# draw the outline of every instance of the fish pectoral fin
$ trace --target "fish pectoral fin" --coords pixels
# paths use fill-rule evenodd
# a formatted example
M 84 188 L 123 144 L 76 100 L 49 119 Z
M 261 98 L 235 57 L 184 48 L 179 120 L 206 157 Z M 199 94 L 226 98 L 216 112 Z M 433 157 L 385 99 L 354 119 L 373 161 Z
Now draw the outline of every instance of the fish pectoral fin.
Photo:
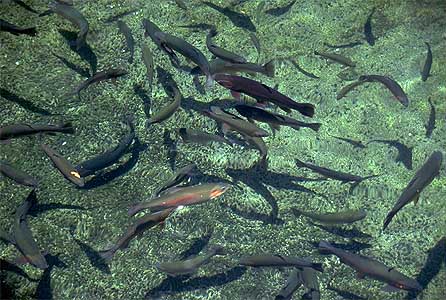
M 385 292 L 397 292 L 401 291 L 401 290 L 391 285 L 386 285 L 382 287 L 381 290 Z
M 415 206 L 416 206 L 419 200 L 420 194 L 421 193 L 417 193 L 414 197 L 413 199 L 414 205 Z

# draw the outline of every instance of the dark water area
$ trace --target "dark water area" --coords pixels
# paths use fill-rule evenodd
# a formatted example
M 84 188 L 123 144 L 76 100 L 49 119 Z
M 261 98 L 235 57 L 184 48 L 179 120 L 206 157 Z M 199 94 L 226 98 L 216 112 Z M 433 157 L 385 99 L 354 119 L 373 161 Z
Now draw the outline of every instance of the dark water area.
M 233 300 L 302 299 L 446 300 L 446 68 L 446 3 L 442 1 L 327 1 L 257 0 L 61 1 L 3 0 L 0 7 L 0 299 L 100 299 Z

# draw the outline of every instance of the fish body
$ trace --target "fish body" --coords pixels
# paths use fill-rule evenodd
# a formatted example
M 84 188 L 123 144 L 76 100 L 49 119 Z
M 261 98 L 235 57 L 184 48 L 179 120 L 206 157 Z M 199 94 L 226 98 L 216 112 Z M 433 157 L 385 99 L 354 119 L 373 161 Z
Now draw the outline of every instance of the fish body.
M 24 28 L 19 27 L 2 19 L 0 19 L 0 31 L 3 31 L 8 32 L 14 35 L 24 34 L 32 36 L 35 36 L 37 33 L 36 27 Z
M 147 19 L 143 19 L 142 23 L 145 31 L 144 34 L 145 37 L 150 37 L 152 40 L 157 46 L 160 49 L 168 55 L 171 61 L 174 65 L 175 66 L 179 66 L 180 62 L 176 54 L 173 49 L 172 49 L 167 45 L 162 43 L 160 36 L 157 35 L 158 32 L 162 32 L 160 28 L 155 24 L 149 20 Z
M 84 187 L 84 179 L 80 175 L 74 166 L 66 159 L 58 153 L 48 146 L 44 144 L 40 145 L 48 157 L 49 157 L 53 164 L 62 174 L 67 179 L 76 185 L 80 187 Z
M 143 62 L 146 67 L 147 76 L 149 84 L 150 91 L 152 91 L 153 80 L 154 76 L 154 68 L 153 55 L 152 53 L 146 44 L 143 44 L 141 48 Z
M 275 298 L 275 300 L 289 300 L 292 298 L 293 294 L 303 283 L 301 276 L 301 270 L 297 269 L 293 269 L 295 270 L 292 270 L 287 279 L 285 286 L 280 290 L 278 294 Z
M 217 74 L 213 77 L 220 85 L 234 92 L 246 94 L 260 101 L 269 102 L 276 104 L 282 109 L 288 112 L 292 109 L 297 110 L 302 114 L 306 116 L 312 117 L 314 113 L 314 106 L 309 103 L 298 103 L 274 89 L 254 80 L 244 77 L 233 75 Z
M 110 260 L 118 250 L 123 250 L 127 248 L 131 240 L 137 236 L 141 236 L 144 231 L 164 222 L 168 216 L 172 213 L 174 209 L 167 209 L 152 214 L 148 214 L 140 218 L 136 221 L 129 227 L 126 230 L 119 238 L 117 242 L 110 248 L 106 250 L 100 251 L 100 255 L 103 259 Z
M 129 49 L 130 53 L 129 63 L 131 63 L 133 62 L 134 52 L 134 45 L 135 43 L 132 34 L 131 30 L 126 23 L 120 20 L 118 20 L 117 23 L 119 30 L 124 36 L 126 41 L 127 48 Z
M 327 224 L 347 224 L 355 222 L 361 220 L 365 218 L 367 214 L 366 214 L 365 210 L 361 209 L 357 210 L 355 209 L 337 212 L 320 214 L 309 212 L 305 212 L 297 209 L 293 209 L 294 213 L 298 215 L 302 215 L 320 223 Z
M 409 100 L 406 94 L 398 83 L 390 77 L 378 75 L 363 75 L 359 77 L 359 81 L 368 82 L 379 82 L 386 86 L 394 96 L 404 107 L 408 107 L 409 103 Z
M 412 201 L 416 204 L 418 200 L 420 194 L 425 187 L 428 186 L 439 173 L 443 159 L 443 154 L 439 151 L 434 151 L 431 155 L 423 165 L 416 173 L 404 190 L 394 206 L 391 210 L 386 217 L 384 221 L 383 230 L 386 229 L 389 224 L 395 215 L 405 206 Z
M 269 133 L 256 125 L 245 120 L 235 115 L 228 113 L 220 108 L 215 106 L 211 106 L 209 110 L 204 113 L 210 117 L 219 122 L 228 124 L 231 129 L 235 130 L 240 133 L 246 135 L 253 137 L 264 137 L 269 136 Z
M 180 92 L 176 87 L 172 87 L 174 92 L 174 99 L 171 103 L 164 107 L 158 112 L 149 118 L 147 122 L 147 125 L 149 125 L 162 122 L 170 118 L 179 108 L 181 104 L 181 102 L 182 96 Z
M 192 163 L 185 166 L 176 171 L 172 176 L 155 191 L 154 195 L 158 196 L 165 191 L 169 190 L 169 189 L 174 187 L 189 179 L 194 173 L 194 172 L 197 168 L 196 164 Z
M 223 73 L 235 74 L 241 72 L 250 73 L 248 74 L 260 73 L 269 77 L 274 77 L 275 71 L 274 61 L 272 60 L 263 65 L 258 65 L 260 64 L 245 62 L 247 63 L 237 63 L 225 61 L 217 58 L 210 62 L 210 69 L 212 74 Z
M 198 185 L 183 187 L 178 189 L 174 192 L 164 194 L 159 197 L 146 202 L 136 204 L 129 209 L 128 213 L 131 217 L 142 210 L 149 209 L 153 212 L 169 208 L 181 206 L 188 206 L 202 203 L 216 198 L 222 195 L 229 189 L 230 185 L 223 183 L 208 183 Z
M 291 257 L 278 255 L 266 254 L 261 254 L 259 255 L 247 256 L 243 257 L 239 260 L 239 264 L 244 266 L 259 267 L 293 267 L 302 268 L 307 267 L 312 268 L 318 271 L 323 272 L 322 264 L 313 262 L 308 259 L 306 259 L 295 257 Z
M 56 132 L 68 134 L 74 134 L 75 132 L 71 122 L 69 122 L 59 125 L 50 125 L 28 124 L 19 124 L 7 125 L 0 128 L 0 140 L 7 140 L 13 138 L 29 135 L 43 133 L 56 133 Z
M 235 63 L 242 64 L 247 62 L 246 59 L 232 52 L 222 48 L 213 43 L 212 39 L 217 33 L 215 29 L 211 29 L 208 33 L 206 37 L 206 45 L 209 51 L 217 57 L 225 61 Z
M 304 286 L 307 290 L 307 292 L 303 295 L 303 299 L 316 300 L 320 300 L 320 290 L 319 283 L 316 271 L 314 269 L 305 267 L 300 272 L 300 276 Z
M 348 143 L 352 145 L 353 145 L 354 148 L 358 148 L 362 149 L 366 148 L 366 144 L 365 146 L 361 141 L 354 140 L 347 138 L 341 137 L 330 135 L 332 137 L 337 139 Z
M 22 185 L 37 188 L 38 184 L 38 180 L 24 172 L 20 170 L 15 168 L 11 165 L 8 163 L 4 161 L 0 161 L 0 174 L 4 175 L 5 176 Z
M 74 25 L 79 28 L 79 32 L 76 41 L 76 50 L 81 49 L 86 43 L 86 39 L 89 29 L 89 24 L 85 17 L 77 10 L 74 6 L 56 2 L 50 4 L 50 10 L 55 13 L 68 20 Z
M 421 73 L 422 81 L 426 81 L 427 79 L 430 75 L 430 71 L 432 63 L 432 52 L 429 43 L 425 42 L 425 43 L 427 47 L 427 54 L 426 59 L 424 64 L 423 69 Z
M 320 123 L 305 123 L 287 116 L 282 115 L 265 110 L 254 106 L 244 105 L 236 105 L 235 108 L 241 115 L 251 120 L 255 120 L 257 121 L 279 126 L 281 125 L 285 126 L 289 126 L 293 128 L 298 130 L 302 127 L 307 127 L 315 131 L 318 131 L 321 125 Z
M 96 172 L 114 164 L 124 155 L 132 143 L 135 137 L 135 134 L 133 124 L 129 123 L 130 125 L 130 132 L 124 136 L 117 146 L 88 160 L 81 163 L 75 167 L 76 170 L 81 177 L 85 177 L 93 174 Z
M 36 201 L 36 194 L 35 190 L 32 190 L 25 201 L 16 209 L 14 221 L 12 228 L 12 241 L 15 246 L 21 253 L 27 262 L 40 269 L 44 269 L 48 268 L 48 264 L 45 258 L 42 254 L 37 244 L 32 235 L 32 233 L 28 225 L 26 220 L 26 216 L 28 212 L 31 207 Z
M 73 94 L 77 94 L 79 95 L 81 91 L 89 87 L 91 84 L 99 82 L 105 80 L 118 78 L 119 77 L 128 74 L 127 70 L 116 68 L 112 68 L 107 70 L 106 70 L 99 72 L 98 72 L 91 77 L 86 80 L 81 84 L 78 87 Z
M 162 262 L 156 264 L 157 269 L 163 272 L 168 274 L 169 276 L 174 277 L 182 275 L 191 274 L 195 273 L 200 267 L 206 264 L 210 261 L 213 256 L 224 254 L 224 250 L 222 246 L 217 245 L 210 248 L 205 254 L 196 256 L 196 257 L 182 261 Z
M 195 130 L 186 128 L 180 128 L 179 127 L 178 132 L 184 142 L 189 143 L 193 143 L 206 144 L 212 142 L 225 143 L 231 145 L 232 145 L 232 143 L 223 137 L 218 135 L 212 134 L 207 133 L 199 130 Z
M 379 261 L 360 255 L 348 252 L 334 247 L 327 242 L 321 241 L 319 244 L 319 250 L 323 253 L 335 254 L 340 260 L 343 263 L 349 266 L 357 271 L 360 278 L 366 276 L 384 282 L 398 289 L 401 289 L 409 291 L 421 291 L 422 287 L 415 279 L 410 278 L 399 272 L 394 268 L 389 267 Z
M 356 65 L 352 60 L 348 58 L 341 55 L 335 53 L 331 53 L 314 51 L 314 54 L 320 56 L 334 61 L 346 66 L 353 67 L 357 66 Z
M 306 76 L 310 78 L 317 79 L 321 78 L 307 71 L 300 66 L 296 60 L 292 59 L 289 60 L 297 70 Z
M 371 20 L 373 15 L 375 11 L 375 8 L 373 8 L 367 19 L 365 24 L 364 25 L 364 35 L 367 42 L 370 46 L 373 46 L 375 43 L 376 38 L 374 36 L 372 30 Z

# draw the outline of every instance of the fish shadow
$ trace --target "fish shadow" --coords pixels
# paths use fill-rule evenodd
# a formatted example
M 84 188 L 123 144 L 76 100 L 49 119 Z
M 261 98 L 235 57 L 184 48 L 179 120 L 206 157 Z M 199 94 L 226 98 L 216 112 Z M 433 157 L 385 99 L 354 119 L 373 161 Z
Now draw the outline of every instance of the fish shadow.
M 256 32 L 256 28 L 255 26 L 248 15 L 243 14 L 230 9 L 229 7 L 221 7 L 214 4 L 210 2 L 205 1 L 201 3 L 215 10 L 224 15 L 232 22 L 234 26 L 253 32 Z
M 0 97 L 17 104 L 26 110 L 42 115 L 47 116 L 55 115 L 54 114 L 45 109 L 40 107 L 36 105 L 32 102 L 17 95 L 12 92 L 7 90 L 3 88 L 0 88 Z
M 81 210 L 86 210 L 86 208 L 82 206 L 76 205 L 67 204 L 59 203 L 49 203 L 45 204 L 37 204 L 33 206 L 29 209 L 28 215 L 35 217 L 40 214 L 50 210 L 60 209 Z
M 177 150 L 177 141 L 171 138 L 169 129 L 165 129 L 163 135 L 163 144 L 168 150 L 168 157 L 169 165 L 173 172 L 176 168 Z
M 225 272 L 219 273 L 211 276 L 201 277 L 195 277 L 190 280 L 188 276 L 174 277 L 168 277 L 158 286 L 146 293 L 144 299 L 150 299 L 160 297 L 167 293 L 171 294 L 191 291 L 199 289 L 203 289 L 204 290 L 213 287 L 221 286 L 241 278 L 248 268 L 244 267 L 234 267 Z
M 106 262 L 100 255 L 97 251 L 85 243 L 73 237 L 73 238 L 78 245 L 86 255 L 91 265 L 103 273 L 107 274 L 111 274 L 109 267 Z
M 90 66 L 93 76 L 95 73 L 96 75 L 98 62 L 96 54 L 95 54 L 90 46 L 86 43 L 79 49 L 77 49 L 76 38 L 77 40 L 77 32 L 73 32 L 60 29 L 58 29 L 59 32 L 65 40 L 69 46 L 71 50 L 78 54 L 81 58 L 83 60 L 87 62 Z
M 97 175 L 85 183 L 84 187 L 78 187 L 78 189 L 91 189 L 96 188 L 102 186 L 123 175 L 127 173 L 135 166 L 139 159 L 140 153 L 146 150 L 148 146 L 147 144 L 141 144 L 138 138 L 135 136 L 135 141 L 130 151 L 132 156 L 123 164 L 122 164 L 117 168 L 103 174 Z
M 134 85 L 133 88 L 134 91 L 137 96 L 142 100 L 143 106 L 143 110 L 145 114 L 147 119 L 149 119 L 151 115 L 150 113 L 151 105 L 151 98 L 148 96 L 147 91 L 145 91 L 142 87 L 138 85 Z
M 65 66 L 78 74 L 83 77 L 87 78 L 91 76 L 89 70 L 78 66 L 72 63 L 63 57 L 53 53 L 53 55 L 61 61 Z
M 212 235 L 211 234 L 207 234 L 201 238 L 194 241 L 191 246 L 180 254 L 179 255 L 179 260 L 183 260 L 188 259 L 188 258 L 199 254 L 206 246 L 209 242 L 210 239 Z
M 46 254 L 45 258 L 48 264 L 48 268 L 44 270 L 44 271 L 38 283 L 34 296 L 34 298 L 39 299 L 51 300 L 53 297 L 51 286 L 51 273 L 54 267 L 62 268 L 66 268 L 67 266 L 63 261 L 59 259 L 58 255 Z
M 355 228 L 350 229 L 346 229 L 341 227 L 331 226 L 327 226 L 319 224 L 309 221 L 308 223 L 325 231 L 338 236 L 345 238 L 359 238 L 370 239 L 373 237 L 372 236 L 359 230 Z
M 174 88 L 178 90 L 180 90 L 176 82 L 173 78 L 173 75 L 165 69 L 159 66 L 157 66 L 156 71 L 157 73 L 158 83 L 161 84 L 166 93 L 169 97 L 174 98 L 175 93 L 174 92 Z
M 446 237 L 442 237 L 435 245 L 435 246 L 428 251 L 428 256 L 425 263 L 423 267 L 417 276 L 416 279 L 420 284 L 423 288 L 423 291 L 427 287 L 434 277 L 437 276 L 441 269 L 442 265 L 446 266 Z M 406 299 L 415 299 L 419 293 L 409 292 Z

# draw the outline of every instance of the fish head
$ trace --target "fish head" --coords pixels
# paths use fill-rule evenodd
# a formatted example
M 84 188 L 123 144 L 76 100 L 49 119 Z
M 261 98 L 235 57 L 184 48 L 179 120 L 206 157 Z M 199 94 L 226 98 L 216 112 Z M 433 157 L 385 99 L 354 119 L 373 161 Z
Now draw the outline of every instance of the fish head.
M 230 187 L 231 185 L 227 183 L 217 183 L 214 188 L 212 188 L 209 194 L 210 195 L 209 197 L 210 199 L 214 199 L 220 196 L 226 192 Z
M 396 281 L 393 285 L 399 289 L 416 292 L 420 292 L 424 289 L 423 288 L 416 280 L 412 279 L 408 279 Z

